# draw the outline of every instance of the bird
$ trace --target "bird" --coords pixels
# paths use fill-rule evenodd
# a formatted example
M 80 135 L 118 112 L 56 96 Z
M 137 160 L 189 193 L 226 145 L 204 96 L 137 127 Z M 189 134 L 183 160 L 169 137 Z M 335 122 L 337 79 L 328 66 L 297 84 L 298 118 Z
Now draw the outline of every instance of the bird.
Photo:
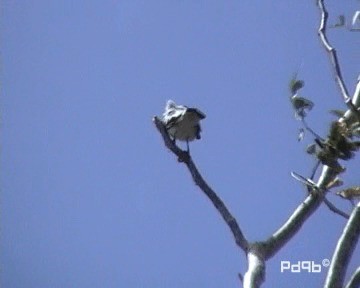
M 165 112 L 164 110 L 162 121 L 164 124 L 169 135 L 176 144 L 176 140 L 182 141 L 186 141 L 187 145 L 187 152 L 190 153 L 189 145 L 189 141 L 197 140 L 201 139 L 201 131 L 200 120 L 206 119 L 206 115 L 197 108 L 192 108 L 182 105 L 178 105 L 172 100 L 168 100 L 165 107 Z

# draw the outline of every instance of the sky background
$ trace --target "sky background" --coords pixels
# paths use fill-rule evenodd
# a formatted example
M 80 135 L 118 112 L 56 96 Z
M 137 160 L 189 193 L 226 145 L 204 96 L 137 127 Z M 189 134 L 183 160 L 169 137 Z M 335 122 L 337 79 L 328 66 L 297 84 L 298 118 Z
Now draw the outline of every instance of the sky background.
M 288 83 L 294 72 L 300 68 L 298 77 L 306 82 L 302 94 L 316 104 L 307 120 L 314 130 L 325 137 L 331 120 L 330 109 L 345 109 L 334 81 L 328 58 L 317 37 L 319 13 L 314 1 L 218 1 L 160 0 L 36 1 L 2 0 L 1 5 L 1 59 L 2 65 L 1 96 L 2 125 L 1 194 L 1 288 L 121 287 L 239 287 L 238 273 L 246 272 L 247 260 L 235 244 L 231 233 L 209 201 L 191 180 L 189 173 L 165 147 L 151 120 L 154 115 L 161 115 L 167 98 L 179 103 L 200 108 L 208 116 L 203 122 L 202 140 L 191 143 L 192 156 L 201 172 L 237 219 L 246 237 L 252 241 L 266 239 L 283 224 L 306 195 L 305 189 L 289 175 L 293 170 L 307 177 L 316 161 L 303 151 L 312 140 L 308 133 L 303 142 L 296 142 L 300 123 L 294 119 L 289 100 Z M 263 287 L 318 287 L 324 281 L 327 269 L 317 275 L 305 272 L 298 274 L 280 273 L 280 260 L 319 262 L 331 257 L 345 220 L 322 206 L 307 222 L 300 231 L 267 265 L 266 281 Z M 345 80 L 352 95 L 360 69 L 360 33 L 333 28 L 328 33 L 330 41 L 337 49 Z M 329 23 L 334 25 L 340 13 L 349 18 L 360 8 L 360 1 L 333 1 L 325 1 L 330 13 Z M 359 184 L 359 158 L 346 163 L 348 171 L 342 175 L 346 187 Z M 349 203 L 339 199 L 330 192 L 329 198 L 344 210 L 351 211 Z M 357 247 L 348 274 L 360 264 L 360 251 Z

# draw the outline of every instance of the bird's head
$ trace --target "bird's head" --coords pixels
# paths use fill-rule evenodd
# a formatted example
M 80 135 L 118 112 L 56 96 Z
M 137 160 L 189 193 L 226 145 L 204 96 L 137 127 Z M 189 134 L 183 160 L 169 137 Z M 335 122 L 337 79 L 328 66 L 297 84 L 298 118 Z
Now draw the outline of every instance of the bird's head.
M 165 107 L 165 110 L 174 109 L 175 109 L 177 105 L 176 104 L 173 100 L 168 100 Z

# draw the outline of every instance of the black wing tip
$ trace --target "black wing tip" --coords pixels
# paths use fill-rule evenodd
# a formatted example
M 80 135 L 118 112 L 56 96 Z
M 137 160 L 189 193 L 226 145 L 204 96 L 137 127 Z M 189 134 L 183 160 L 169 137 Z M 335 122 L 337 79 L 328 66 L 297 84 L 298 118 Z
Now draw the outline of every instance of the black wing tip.
M 198 125 L 196 127 L 196 139 L 200 140 L 201 138 L 201 127 L 202 126 Z

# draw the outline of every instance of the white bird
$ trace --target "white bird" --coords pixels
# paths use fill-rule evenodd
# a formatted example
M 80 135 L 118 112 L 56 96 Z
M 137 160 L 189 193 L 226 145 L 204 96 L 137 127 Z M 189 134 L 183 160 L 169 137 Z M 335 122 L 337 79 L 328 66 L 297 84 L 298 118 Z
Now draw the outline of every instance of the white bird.
M 186 106 L 180 105 L 176 105 L 174 101 L 168 100 L 165 107 L 165 112 L 164 110 L 162 121 L 166 127 L 168 134 L 172 137 L 174 142 L 177 140 L 182 141 L 186 141 L 187 145 L 187 150 L 189 153 L 189 141 L 201 138 L 200 132 L 201 132 L 200 120 L 204 119 L 207 116 L 199 110 L 195 108 L 190 108 Z

